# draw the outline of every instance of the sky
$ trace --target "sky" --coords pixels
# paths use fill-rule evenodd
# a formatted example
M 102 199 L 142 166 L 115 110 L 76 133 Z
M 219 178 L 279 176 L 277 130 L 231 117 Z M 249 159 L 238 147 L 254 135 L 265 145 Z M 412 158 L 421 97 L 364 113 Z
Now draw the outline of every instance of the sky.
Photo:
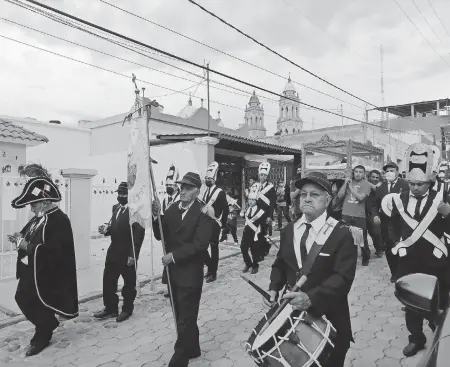
M 235 26 L 294 62 L 373 105 L 382 106 L 380 45 L 384 50 L 384 105 L 390 105 L 449 97 L 450 63 L 450 21 L 446 15 L 450 13 L 450 1 L 446 0 L 231 0 L 197 0 L 200 4 Z M 59 120 L 64 124 L 76 125 L 79 120 L 95 120 L 129 111 L 134 101 L 134 87 L 131 81 L 131 73 L 137 75 L 139 88 L 145 87 L 145 96 L 154 98 L 163 105 L 165 113 L 177 115 L 187 103 L 191 92 L 194 106 L 200 107 L 202 97 L 206 102 L 207 92 L 203 70 L 160 54 L 141 50 L 139 54 L 74 28 L 63 25 L 4 0 L 0 1 L 0 115 L 35 118 L 42 121 Z M 363 120 L 365 103 L 326 84 L 238 33 L 186 0 L 104 0 L 146 19 L 140 19 L 97 0 L 42 0 L 43 3 L 199 64 L 210 63 L 210 68 L 277 93 L 281 94 L 290 74 L 302 102 L 339 113 L 341 103 L 344 115 Z M 254 89 L 210 72 L 211 115 L 216 118 L 219 110 L 225 127 L 236 128 L 243 122 L 245 108 Z M 341 124 L 341 117 L 300 107 L 305 130 Z M 265 125 L 270 135 L 276 131 L 279 97 L 256 90 L 265 111 Z M 148 22 L 153 22 L 215 48 L 211 49 Z M 78 44 L 72 44 L 11 23 L 12 21 Z M 42 50 L 54 52 L 110 71 L 104 70 L 60 57 Z M 396 1 L 419 29 L 420 33 L 397 6 Z M 3 38 L 8 37 L 42 49 L 38 49 Z M 379 113 L 372 112 L 369 121 L 379 119 Z M 433 7 L 444 23 L 446 30 L 433 12 Z M 246 62 L 239 61 L 216 50 L 222 51 Z M 233 90 L 216 82 L 229 85 L 241 91 Z M 118 57 L 122 60 L 95 51 L 93 49 Z M 320 94 L 308 88 L 313 88 L 330 96 Z M 264 71 L 248 64 L 256 65 L 269 71 Z M 344 119 L 345 124 L 354 122 Z

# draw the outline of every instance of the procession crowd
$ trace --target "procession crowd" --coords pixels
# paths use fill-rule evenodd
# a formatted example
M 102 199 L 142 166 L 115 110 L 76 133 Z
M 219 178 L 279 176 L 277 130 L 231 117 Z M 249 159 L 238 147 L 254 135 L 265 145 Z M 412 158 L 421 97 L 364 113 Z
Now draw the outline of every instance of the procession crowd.
M 301 176 L 301 166 L 290 182 L 269 183 L 271 164 L 265 161 L 259 165 L 258 177 L 251 180 L 245 193 L 246 202 L 240 204 L 216 184 L 220 164 L 213 162 L 207 168 L 202 191 L 202 179 L 198 173 L 188 172 L 180 178 L 175 165 L 171 165 L 166 180 L 166 194 L 161 203 L 156 197 L 152 204 L 153 235 L 165 246 L 163 282 L 167 287 L 176 323 L 177 338 L 169 367 L 183 367 L 202 354 L 197 320 L 204 281 L 211 283 L 217 279 L 219 266 L 219 244 L 231 234 L 237 245 L 237 219 L 241 212 L 245 222 L 240 245 L 244 273 L 255 274 L 274 243 L 271 239 L 273 220 L 277 219 L 280 241 L 277 256 L 272 266 L 269 290 L 263 290 L 253 283 L 247 275 L 245 279 L 260 293 L 269 309 L 249 337 L 246 349 L 257 365 L 278 366 L 303 366 L 315 363 L 324 367 L 342 367 L 353 339 L 348 298 L 355 275 L 359 247 L 363 266 L 368 265 L 371 254 L 368 238 L 370 233 L 377 258 L 385 254 L 391 273 L 391 283 L 410 273 L 423 273 L 436 276 L 440 281 L 441 308 L 447 305 L 449 286 L 448 244 L 450 223 L 450 206 L 447 202 L 445 179 L 448 175 L 449 165 L 444 159 L 438 164 L 438 153 L 434 147 L 423 144 L 412 144 L 407 153 L 407 171 L 402 175 L 394 162 L 386 163 L 382 171 L 374 170 L 367 172 L 364 166 L 356 165 L 347 179 L 331 181 L 322 172 L 312 171 Z M 12 201 L 12 206 L 18 209 L 29 205 L 35 215 L 21 232 L 8 236 L 18 249 L 17 272 L 18 284 L 16 300 L 25 317 L 35 325 L 35 332 L 25 356 L 37 355 L 47 347 L 59 322 L 55 315 L 70 319 L 78 316 L 78 297 L 74 245 L 70 219 L 54 204 L 61 200 L 61 194 L 45 169 L 37 165 L 25 166 L 22 172 L 28 179 L 21 195 Z M 117 203 L 112 209 L 111 220 L 98 228 L 100 234 L 111 237 L 103 275 L 103 297 L 104 309 L 93 315 L 97 319 L 115 318 L 118 323 L 132 317 L 136 295 L 136 267 L 146 230 L 137 222 L 130 223 L 130 211 L 128 205 L 128 183 L 122 182 L 117 189 Z M 412 356 L 425 347 L 426 339 L 423 330 L 423 315 L 405 309 L 405 322 L 411 336 L 403 352 L 405 356 Z M 120 313 L 117 285 L 120 276 L 125 280 L 122 290 L 123 304 Z M 358 233 L 362 233 L 362 241 L 357 241 Z

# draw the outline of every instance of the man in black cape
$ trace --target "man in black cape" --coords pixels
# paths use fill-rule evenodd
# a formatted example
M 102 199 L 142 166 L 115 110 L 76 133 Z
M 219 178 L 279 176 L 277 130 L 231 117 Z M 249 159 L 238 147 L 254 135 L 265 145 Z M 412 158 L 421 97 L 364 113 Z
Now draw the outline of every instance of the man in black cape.
M 32 356 L 38 354 L 49 345 L 53 332 L 58 327 L 59 322 L 55 314 L 68 319 L 78 317 L 78 299 L 74 240 L 70 221 L 66 214 L 61 211 L 54 203 L 61 201 L 61 195 L 57 187 L 48 176 L 44 175 L 40 177 L 34 177 L 27 182 L 20 196 L 12 200 L 12 208 L 19 209 L 29 205 L 35 215 L 19 233 L 9 236 L 9 240 L 18 246 L 17 270 L 16 275 L 19 281 L 15 297 L 17 303 L 26 318 L 35 325 L 35 333 L 26 352 L 26 356 Z

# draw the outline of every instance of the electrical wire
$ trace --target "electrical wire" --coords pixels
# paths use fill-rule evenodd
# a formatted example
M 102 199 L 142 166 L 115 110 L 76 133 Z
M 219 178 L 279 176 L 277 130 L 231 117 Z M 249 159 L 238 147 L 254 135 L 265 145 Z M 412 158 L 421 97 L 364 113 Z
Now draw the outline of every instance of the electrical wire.
M 260 66 L 238 57 L 219 49 L 204 43 L 193 38 L 171 29 L 146 18 L 103 0 L 98 0 L 105 4 L 118 10 L 154 25 L 172 33 L 196 43 L 217 52 L 253 67 L 270 74 L 278 77 L 284 80 L 286 80 L 285 76 L 283 76 L 277 73 Z M 317 93 L 339 101 L 363 110 L 364 108 L 348 101 L 343 100 L 335 96 L 326 93 L 304 84 L 291 80 L 297 85 L 313 91 Z
M 333 83 L 323 78 L 286 57 L 252 37 L 218 16 L 193 0 L 187 0 L 198 7 L 205 12 L 217 19 L 224 24 L 233 29 L 245 37 L 251 40 L 267 50 L 300 69 L 323 82 L 344 93 L 362 102 L 372 106 L 377 107 L 377 106 L 349 92 L 344 89 L 339 87 Z M 25 1 L 31 1 L 27 0 Z
M 393 0 L 401 11 L 402 11 L 405 16 L 420 34 L 422 37 L 428 44 L 439 57 L 450 67 L 450 65 L 442 55 L 438 53 L 438 52 L 431 43 L 424 35 L 413 21 L 403 9 L 400 5 L 397 0 Z
M 317 107 L 280 94 L 267 89 L 242 80 L 199 64 L 149 45 L 113 31 L 87 21 L 62 11 L 46 5 L 34 0 L 23 0 L 44 8 L 83 24 L 127 41 L 155 51 L 159 53 L 164 54 L 172 58 L 197 67 L 204 70 L 208 69 L 209 71 L 226 78 L 243 84 L 265 92 L 285 99 L 294 101 L 304 106 L 309 107 L 314 110 L 323 112 L 353 121 L 368 125 L 371 125 L 380 128 L 379 124 L 374 124 L 330 111 L 323 108 Z M 43 51 L 52 53 L 93 67 L 111 72 L 118 75 L 125 76 L 124 74 L 119 73 L 94 65 L 81 61 L 43 49 L 39 48 Z M 238 107 L 225 104 L 215 101 L 210 101 L 212 102 L 221 105 L 241 110 L 244 110 Z M 157 85 L 153 83 L 140 81 L 175 92 L 173 89 Z M 34 46 L 18 41 L 12 39 L 8 37 L 2 36 L 2 37 L 33 47 Z M 9 2 L 18 3 L 18 0 L 6 0 Z M 76 27 L 82 30 L 86 31 L 80 27 Z M 390 131 L 394 131 L 392 128 Z
M 442 40 L 431 25 L 430 24 L 427 19 L 422 12 L 414 0 L 411 0 L 414 5 L 425 21 L 429 27 L 442 44 L 444 44 Z
M 428 0 L 428 2 L 434 13 L 440 22 L 442 26 L 450 38 L 450 34 L 446 27 L 442 21 L 440 17 L 432 4 L 430 0 Z

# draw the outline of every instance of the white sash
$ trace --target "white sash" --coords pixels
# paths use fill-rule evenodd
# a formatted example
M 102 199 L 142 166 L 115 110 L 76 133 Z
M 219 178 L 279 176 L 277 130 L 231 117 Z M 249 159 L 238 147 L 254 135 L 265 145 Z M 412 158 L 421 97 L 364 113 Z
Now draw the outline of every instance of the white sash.
M 222 189 L 216 186 L 214 189 L 214 191 L 210 199 L 206 204 L 205 207 L 212 207 L 216 200 L 220 192 L 222 192 Z M 216 218 L 215 216 L 211 218 L 213 219 L 220 225 L 218 226 L 222 226 L 220 218 Z M 206 202 L 206 192 L 204 196 Z
M 262 200 L 266 205 L 270 206 L 270 201 L 265 195 L 269 190 L 273 188 L 273 186 L 270 182 L 266 187 L 258 192 L 257 197 L 257 198 Z
M 251 218 L 249 218 L 249 215 L 251 211 L 251 209 L 250 207 L 247 211 L 247 213 L 245 219 L 245 226 L 248 226 L 255 232 L 254 239 L 256 242 L 258 239 L 258 235 L 260 232 L 260 226 L 256 227 L 257 226 L 253 223 L 257 220 L 263 215 L 264 215 L 264 211 L 262 209 L 258 209 L 258 210 L 255 215 Z
M 412 218 L 406 213 L 401 199 L 399 194 L 394 194 L 392 198 L 403 220 L 414 232 L 407 238 L 401 241 L 392 249 L 392 253 L 401 257 L 406 256 L 406 248 L 407 248 L 413 245 L 422 237 L 429 242 L 436 248 L 432 252 L 437 258 L 441 258 L 443 253 L 447 258 L 448 254 L 448 251 L 445 245 L 435 234 L 427 229 L 438 214 L 437 208 L 441 200 L 441 195 L 436 195 L 430 208 L 423 219 L 419 222 L 413 218 Z

